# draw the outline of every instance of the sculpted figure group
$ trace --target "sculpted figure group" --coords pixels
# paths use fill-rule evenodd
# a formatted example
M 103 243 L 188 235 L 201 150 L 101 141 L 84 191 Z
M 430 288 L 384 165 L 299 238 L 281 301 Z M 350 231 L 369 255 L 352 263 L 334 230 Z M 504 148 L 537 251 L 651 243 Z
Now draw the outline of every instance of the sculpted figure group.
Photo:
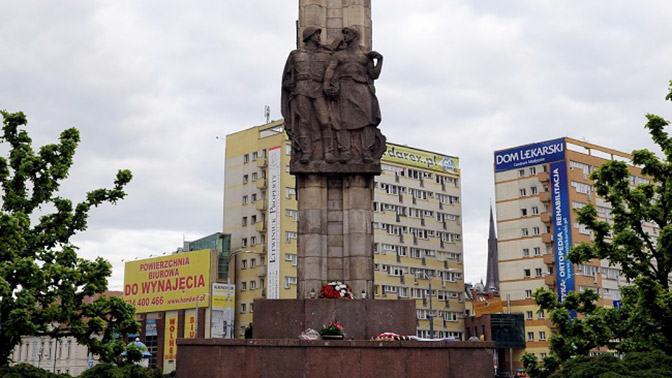
M 383 59 L 382 55 L 374 51 L 363 53 L 359 45 L 360 34 L 355 28 L 346 28 L 342 30 L 343 37 L 334 41 L 330 47 L 321 45 L 321 29 L 314 27 L 306 27 L 303 32 L 304 47 L 291 52 L 284 69 L 282 84 L 282 114 L 285 120 L 285 128 L 293 144 L 292 165 L 322 162 L 329 164 L 362 163 L 368 164 L 378 162 L 385 149 L 385 138 L 377 127 L 382 120 L 373 82 L 380 76 Z

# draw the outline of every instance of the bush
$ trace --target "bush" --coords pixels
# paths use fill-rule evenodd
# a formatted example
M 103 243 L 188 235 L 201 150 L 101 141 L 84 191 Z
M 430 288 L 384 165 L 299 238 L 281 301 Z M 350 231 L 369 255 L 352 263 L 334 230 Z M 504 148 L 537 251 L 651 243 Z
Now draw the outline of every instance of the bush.
M 0 368 L 0 377 L 7 378 L 71 378 L 71 376 L 67 374 L 55 374 L 46 370 L 39 368 L 29 364 L 22 363 L 12 366 L 6 366 Z

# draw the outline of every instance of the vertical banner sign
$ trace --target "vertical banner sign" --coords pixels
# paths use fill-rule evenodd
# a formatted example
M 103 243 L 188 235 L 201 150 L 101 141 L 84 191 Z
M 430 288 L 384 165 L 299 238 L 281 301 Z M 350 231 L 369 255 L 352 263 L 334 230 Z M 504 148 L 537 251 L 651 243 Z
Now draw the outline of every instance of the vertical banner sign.
M 185 313 L 184 336 L 184 338 L 195 338 L 196 318 L 195 310 L 186 310 Z
M 165 324 L 165 332 L 164 336 L 165 340 L 164 345 L 164 361 L 172 361 L 176 360 L 177 353 L 177 349 L 176 342 L 178 331 L 178 318 L 177 313 L 166 313 Z
M 268 150 L 268 214 L 267 219 L 268 225 L 267 282 L 267 299 L 278 299 L 280 292 L 279 272 L 280 266 L 280 222 L 281 210 L 280 206 L 281 198 L 281 185 L 280 183 L 282 171 L 281 156 L 281 148 L 278 146 Z
M 235 309 L 235 285 L 229 284 L 213 283 L 212 294 L 211 334 L 211 338 L 233 338 Z
M 572 244 L 571 237 L 571 228 L 570 216 L 569 195 L 567 187 L 567 176 L 566 165 L 564 161 L 559 161 L 550 164 L 552 211 L 552 219 L 554 231 L 555 256 L 556 260 L 556 273 L 558 281 L 558 297 L 562 302 L 569 292 L 574 290 L 574 279 L 573 264 L 567 259 L 567 255 Z

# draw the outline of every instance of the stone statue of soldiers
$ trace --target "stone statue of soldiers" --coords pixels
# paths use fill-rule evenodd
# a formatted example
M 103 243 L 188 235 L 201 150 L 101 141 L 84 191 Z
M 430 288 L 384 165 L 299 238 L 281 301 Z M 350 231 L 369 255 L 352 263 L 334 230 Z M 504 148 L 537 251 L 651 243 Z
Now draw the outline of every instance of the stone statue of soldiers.
M 285 120 L 285 128 L 293 145 L 294 151 L 292 158 L 303 164 L 323 158 L 326 162 L 331 163 L 335 161 L 334 152 L 334 134 L 330 122 L 330 116 L 329 105 L 325 97 L 323 89 L 324 73 L 332 55 L 332 50 L 320 44 L 321 34 L 321 29 L 316 27 L 306 27 L 303 32 L 304 47 L 291 52 L 288 58 L 283 72 L 282 87 L 282 114 Z

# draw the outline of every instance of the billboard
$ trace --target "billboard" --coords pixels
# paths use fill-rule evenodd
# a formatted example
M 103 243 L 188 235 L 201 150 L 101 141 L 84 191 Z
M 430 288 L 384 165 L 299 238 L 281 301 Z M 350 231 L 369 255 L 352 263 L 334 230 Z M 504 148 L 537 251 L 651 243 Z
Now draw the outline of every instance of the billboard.
M 456 175 L 460 174 L 458 158 L 437 154 L 430 152 L 387 143 L 387 148 L 380 160 L 402 164 L 444 173 Z
M 560 160 L 564 160 L 565 152 L 565 147 L 564 138 L 552 140 L 495 152 L 495 171 L 498 172 L 534 165 L 553 162 Z
M 492 298 L 481 301 L 473 301 L 474 312 L 474 316 L 479 317 L 485 314 L 490 314 L 503 312 L 503 303 L 500 297 Z
M 267 249 L 267 299 L 278 299 L 280 295 L 280 273 L 281 217 L 281 194 L 282 190 L 281 183 L 282 166 L 281 159 L 281 148 L 278 146 L 268 150 L 268 206 L 267 227 L 268 233 L 267 240 L 268 244 Z
M 185 310 L 183 337 L 186 338 L 195 338 L 196 324 L 196 310 Z
M 229 284 L 213 283 L 212 294 L 211 330 L 211 338 L 233 338 L 235 309 L 235 285 Z
M 210 249 L 191 252 L 179 253 L 160 257 L 127 262 L 125 266 L 124 285 L 124 300 L 134 305 L 137 313 L 155 312 L 191 308 L 196 308 L 196 300 L 205 301 L 209 289 L 210 281 L 211 253 Z M 208 305 L 203 301 L 202 308 Z
M 561 302 L 570 291 L 574 291 L 574 279 L 573 264 L 566 257 L 572 244 L 571 233 L 570 209 L 566 165 L 564 161 L 555 162 L 550 165 L 552 222 L 554 231 L 554 238 L 556 265 L 556 273 L 558 281 L 558 297 Z

